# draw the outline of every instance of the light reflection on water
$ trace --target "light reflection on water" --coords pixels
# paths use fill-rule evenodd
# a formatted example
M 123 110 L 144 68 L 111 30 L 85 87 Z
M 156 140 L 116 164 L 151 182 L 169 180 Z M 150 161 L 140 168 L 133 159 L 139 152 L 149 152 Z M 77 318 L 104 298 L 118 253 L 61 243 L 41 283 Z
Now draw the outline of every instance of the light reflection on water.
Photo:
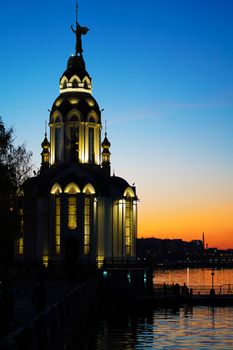
M 116 350 L 169 349 L 233 349 L 233 307 L 182 307 L 176 310 L 157 309 L 153 310 L 148 314 L 133 316 L 122 313 L 121 316 L 117 315 L 106 316 L 100 323 L 93 343 L 91 349 L 104 350 Z
M 175 310 L 171 309 L 157 309 L 146 311 L 142 314 L 136 310 L 134 314 L 129 315 L 123 312 L 105 314 L 100 321 L 97 332 L 90 350 L 121 350 L 168 349 L 193 349 L 197 350 L 208 349 L 224 350 L 233 349 L 233 307 L 180 307 Z M 205 287 L 211 285 L 211 275 L 212 269 L 204 268 L 193 269 L 174 270 L 161 270 L 155 271 L 154 280 L 154 284 L 162 284 L 165 282 L 168 284 L 177 283 L 181 284 L 185 283 L 190 286 L 201 286 Z M 223 269 L 221 270 L 215 270 L 214 281 L 216 286 L 227 284 L 233 284 L 233 269 Z
M 188 286 L 211 286 L 212 281 L 212 277 L 211 275 L 212 269 L 208 268 L 189 268 L 185 269 L 163 270 L 156 270 L 154 273 L 154 284 L 163 284 L 164 282 L 167 284 L 178 283 L 182 286 L 184 282 Z M 217 270 L 214 270 L 214 282 L 215 286 L 220 286 L 226 284 L 233 284 L 233 269 L 221 269 Z

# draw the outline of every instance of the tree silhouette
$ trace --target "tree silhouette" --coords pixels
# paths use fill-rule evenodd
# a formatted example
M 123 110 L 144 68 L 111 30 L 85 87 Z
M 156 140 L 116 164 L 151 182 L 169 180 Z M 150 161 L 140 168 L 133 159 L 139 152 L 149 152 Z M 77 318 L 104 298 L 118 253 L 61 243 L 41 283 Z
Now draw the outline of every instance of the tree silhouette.
M 15 146 L 14 143 L 14 133 L 12 127 L 7 130 L 0 116 L 0 229 L 0 261 L 8 263 L 13 261 L 14 253 L 14 242 L 19 226 L 19 196 L 18 196 L 20 187 L 25 180 L 31 175 L 32 168 L 31 159 L 32 153 L 27 151 L 25 145 Z

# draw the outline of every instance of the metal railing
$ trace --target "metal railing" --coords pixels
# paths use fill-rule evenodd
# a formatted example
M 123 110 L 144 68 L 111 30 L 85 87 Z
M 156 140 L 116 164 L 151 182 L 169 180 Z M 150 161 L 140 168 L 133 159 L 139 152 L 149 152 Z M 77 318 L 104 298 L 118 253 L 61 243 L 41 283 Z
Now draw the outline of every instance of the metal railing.
M 210 295 L 210 292 L 212 288 L 212 286 L 191 286 L 187 287 L 186 285 L 172 284 L 174 285 L 164 284 L 154 284 L 154 293 L 157 295 L 172 295 L 176 294 L 183 295 Z M 233 297 L 233 284 L 225 284 L 218 286 L 214 286 L 214 290 L 216 295 L 232 295 Z

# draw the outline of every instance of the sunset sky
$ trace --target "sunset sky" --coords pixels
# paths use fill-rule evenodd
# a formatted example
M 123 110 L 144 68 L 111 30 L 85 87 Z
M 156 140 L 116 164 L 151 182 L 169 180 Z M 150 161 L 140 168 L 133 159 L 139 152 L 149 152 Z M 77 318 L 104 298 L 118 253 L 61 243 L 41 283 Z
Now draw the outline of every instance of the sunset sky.
M 102 109 L 103 122 L 107 120 L 112 157 L 111 162 L 116 175 L 126 178 L 130 184 L 136 183 L 139 199 L 139 237 L 201 239 L 203 231 L 209 247 L 233 248 L 233 20 L 233 0 L 118 0 L 79 0 L 79 23 L 91 29 L 83 41 L 84 55 L 87 69 L 93 80 L 93 94 Z M 54 99 L 59 95 L 59 79 L 66 67 L 68 57 L 75 52 L 75 38 L 69 27 L 75 23 L 75 0 L 60 0 L 20 1 L 13 0 L 0 3 L 0 114 L 7 125 L 15 127 L 16 145 L 25 141 L 28 149 L 33 151 L 33 161 L 38 169 L 40 162 L 41 144 L 44 134 L 44 124 Z

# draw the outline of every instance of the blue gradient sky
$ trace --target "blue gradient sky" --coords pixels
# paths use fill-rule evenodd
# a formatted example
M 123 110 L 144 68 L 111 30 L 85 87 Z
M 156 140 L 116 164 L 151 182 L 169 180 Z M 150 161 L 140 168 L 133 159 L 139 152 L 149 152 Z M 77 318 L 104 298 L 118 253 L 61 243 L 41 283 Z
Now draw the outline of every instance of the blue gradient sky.
M 88 71 L 93 79 L 93 93 L 103 111 L 103 118 L 108 121 L 108 133 L 112 146 L 112 166 L 116 174 L 127 178 L 131 184 L 135 181 L 140 199 L 139 210 L 139 234 L 145 236 L 191 239 L 200 238 L 203 231 L 206 235 L 206 239 L 210 246 L 233 247 L 233 48 L 233 0 L 160 0 L 90 1 L 79 0 L 79 23 L 89 27 L 90 31 L 83 41 L 84 55 Z M 35 164 L 40 165 L 40 146 L 44 130 L 44 122 L 48 117 L 48 110 L 59 93 L 59 78 L 65 69 L 68 57 L 74 53 L 75 39 L 69 27 L 75 21 L 75 0 L 41 0 L 37 2 L 25 0 L 20 2 L 14 0 L 8 3 L 1 1 L 0 10 L 0 114 L 8 126 L 13 125 L 17 134 L 16 144 L 26 141 L 28 149 L 33 151 Z

